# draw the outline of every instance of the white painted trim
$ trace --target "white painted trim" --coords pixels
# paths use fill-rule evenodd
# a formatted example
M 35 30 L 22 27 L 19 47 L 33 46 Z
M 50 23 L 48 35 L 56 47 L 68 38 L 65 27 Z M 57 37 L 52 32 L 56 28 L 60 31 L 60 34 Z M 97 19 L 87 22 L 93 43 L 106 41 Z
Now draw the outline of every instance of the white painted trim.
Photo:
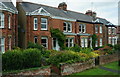
M 32 13 L 36 13 L 37 10 L 39 12 L 37 13 L 43 14 L 41 12 L 43 9 L 46 13 L 46 15 L 50 15 L 50 13 L 45 10 L 45 9 L 41 7 L 41 8 L 38 9 L 32 12 Z
M 76 21 L 76 19 L 73 19 L 61 17 L 55 16 L 51 16 L 51 18 L 64 20 L 67 21 Z
M 34 23 L 33 21 L 34 25 L 34 30 L 38 30 L 38 18 L 36 16 L 34 19 Z M 35 28 L 35 24 L 37 24 L 37 28 Z M 37 20 L 37 23 L 35 23 L 35 20 Z
M 2 5 L 6 8 L 0 8 L 0 10 L 8 11 L 15 14 L 18 14 L 18 10 L 17 12 L 10 8 L 6 6 L 1 2 L 0 3 L 1 7 Z
M 42 27 L 42 23 L 43 25 L 42 20 L 43 19 L 47 22 L 43 24 L 47 25 L 46 26 L 46 28 L 42 28 L 40 29 L 43 30 L 48 30 L 48 19 L 46 18 L 41 18 L 41 27 Z

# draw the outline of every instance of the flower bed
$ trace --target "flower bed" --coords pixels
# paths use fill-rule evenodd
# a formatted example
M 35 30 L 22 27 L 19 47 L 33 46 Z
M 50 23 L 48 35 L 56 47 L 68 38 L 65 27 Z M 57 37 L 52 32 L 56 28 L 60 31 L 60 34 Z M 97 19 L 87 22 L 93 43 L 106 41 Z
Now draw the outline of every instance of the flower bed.
M 71 75 L 69 74 L 80 72 L 93 67 L 95 66 L 95 59 L 91 59 L 85 62 L 78 62 L 70 64 L 65 63 L 61 63 L 59 67 L 53 65 L 51 68 L 52 72 L 53 70 L 55 74 L 56 73 L 60 75 Z

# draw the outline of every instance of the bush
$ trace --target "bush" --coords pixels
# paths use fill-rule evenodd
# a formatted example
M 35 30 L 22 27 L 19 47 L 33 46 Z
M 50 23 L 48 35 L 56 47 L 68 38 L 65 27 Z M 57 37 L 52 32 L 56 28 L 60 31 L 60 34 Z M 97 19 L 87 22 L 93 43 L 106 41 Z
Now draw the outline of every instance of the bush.
M 41 59 L 42 55 L 41 51 L 40 51 L 37 49 L 33 49 L 29 48 L 31 49 L 27 49 L 23 51 L 23 52 L 24 61 L 23 59 L 24 63 L 23 64 L 24 68 L 28 68 L 35 67 L 40 67 L 41 65 Z
M 80 52 L 81 48 L 77 45 L 73 46 L 75 47 L 70 47 L 65 49 L 65 50 L 69 50 L 77 52 Z
M 108 44 L 106 45 L 113 48 L 113 45 L 112 44 Z
M 114 49 L 119 51 L 120 49 L 120 44 L 116 44 L 115 46 L 114 44 Z
M 80 55 L 72 51 L 63 51 L 61 52 L 56 52 L 51 54 L 49 60 L 48 60 L 50 64 L 57 65 L 59 65 L 59 63 L 72 63 L 77 61 L 81 61 L 81 59 Z
M 11 50 L 13 51 L 8 51 L 2 55 L 2 67 L 3 71 L 10 70 L 22 69 L 23 67 L 23 63 L 24 63 L 23 59 L 24 57 L 21 51 L 22 50 Z
M 2 65 L 3 69 L 2 67 L 3 71 L 13 70 L 17 70 L 26 68 L 37 67 L 41 66 L 41 62 L 42 54 L 40 50 L 36 49 L 29 49 L 23 50 L 18 49 L 14 50 L 5 52 L 7 53 L 2 54 Z
M 43 46 L 37 43 L 28 42 L 28 44 L 27 48 L 36 48 L 42 51 L 46 50 L 45 49 Z

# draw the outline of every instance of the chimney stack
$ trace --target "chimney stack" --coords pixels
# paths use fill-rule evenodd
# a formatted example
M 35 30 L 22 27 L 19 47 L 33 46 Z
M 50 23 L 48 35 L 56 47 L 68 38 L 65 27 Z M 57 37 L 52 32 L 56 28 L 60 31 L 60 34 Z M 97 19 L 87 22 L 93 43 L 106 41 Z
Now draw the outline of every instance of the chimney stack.
M 67 4 L 64 2 L 63 2 L 59 4 L 58 7 L 58 8 L 62 10 L 67 11 Z
M 93 17 L 93 20 L 97 19 L 96 18 L 96 14 L 97 16 L 96 12 L 91 11 L 93 10 L 88 10 L 88 12 L 87 10 L 85 14 Z

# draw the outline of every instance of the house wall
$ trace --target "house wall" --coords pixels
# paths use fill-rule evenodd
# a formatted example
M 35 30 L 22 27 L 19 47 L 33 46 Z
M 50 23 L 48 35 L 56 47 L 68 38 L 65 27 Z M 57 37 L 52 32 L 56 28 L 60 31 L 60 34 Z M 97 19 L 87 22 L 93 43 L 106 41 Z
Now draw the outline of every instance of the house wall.
M 18 45 L 18 35 L 17 22 L 17 14 L 14 14 L 10 12 L 6 11 L 2 11 L 4 14 L 4 28 L 0 28 L 0 29 L 2 32 L 2 37 L 6 38 L 5 39 L 5 51 L 9 50 L 9 40 L 7 39 L 11 38 L 11 48 L 12 48 Z M 10 29 L 8 27 L 8 15 L 10 15 L 11 16 Z

